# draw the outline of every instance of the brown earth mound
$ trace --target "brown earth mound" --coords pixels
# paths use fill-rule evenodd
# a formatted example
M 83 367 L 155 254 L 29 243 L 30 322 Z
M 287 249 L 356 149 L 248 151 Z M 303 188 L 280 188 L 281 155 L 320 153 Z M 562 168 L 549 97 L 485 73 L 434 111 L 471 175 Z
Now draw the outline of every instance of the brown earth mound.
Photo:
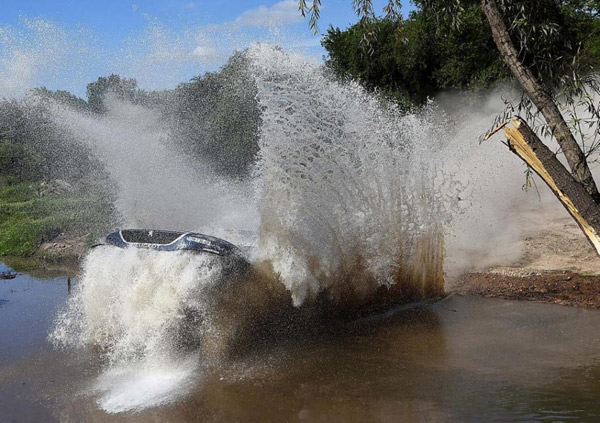
M 550 219 L 545 226 L 524 232 L 520 242 L 523 254 L 519 261 L 507 266 L 497 266 L 465 275 L 454 289 L 460 293 L 517 300 L 537 301 L 592 308 L 600 308 L 600 260 L 573 220 L 568 217 Z
M 526 276 L 505 275 L 497 273 L 474 273 L 467 275 L 462 285 L 458 287 L 458 292 L 466 294 L 473 294 L 488 297 L 495 297 L 513 300 L 540 301 L 564 305 L 568 305 L 592 308 L 600 308 L 600 276 L 584 275 L 568 271 L 555 271 L 553 272 L 543 272 Z

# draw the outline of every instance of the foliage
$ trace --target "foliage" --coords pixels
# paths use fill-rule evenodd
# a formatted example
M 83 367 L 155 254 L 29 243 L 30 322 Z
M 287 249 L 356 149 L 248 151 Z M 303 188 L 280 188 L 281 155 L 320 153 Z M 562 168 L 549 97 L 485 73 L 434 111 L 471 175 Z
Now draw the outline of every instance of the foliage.
M 87 85 L 87 92 L 88 104 L 91 110 L 97 113 L 103 113 L 107 110 L 104 105 L 104 100 L 108 94 L 112 94 L 122 100 L 132 101 L 136 98 L 137 86 L 137 82 L 135 79 L 123 78 L 116 74 L 112 74 L 107 77 L 99 77 L 98 80 Z
M 11 177 L 20 181 L 35 180 L 41 178 L 41 158 L 36 152 L 32 145 L 18 144 L 6 139 L 0 139 L 0 177 Z
M 172 113 L 174 124 L 176 141 L 181 148 L 204 163 L 210 165 L 219 173 L 234 177 L 245 176 L 250 169 L 258 149 L 258 134 L 260 122 L 260 112 L 256 99 L 256 88 L 247 70 L 248 63 L 244 53 L 235 53 L 219 72 L 205 74 L 179 86 L 176 90 Z
M 318 21 L 320 17 L 321 0 L 313 0 L 310 4 L 305 0 L 298 0 L 298 7 L 303 17 L 309 16 L 309 24 L 315 34 L 318 32 Z M 372 21 L 376 16 L 372 0 L 352 0 L 351 4 L 355 12 L 360 19 L 361 23 L 366 23 Z M 387 0 L 383 8 L 386 18 L 396 18 L 400 17 L 401 5 L 401 0 Z M 367 44 L 370 37 L 366 36 L 364 40 Z
M 513 41 L 519 51 L 520 59 L 533 73 L 537 79 L 551 88 L 562 82 L 562 78 L 572 73 L 574 60 L 596 67 L 600 64 L 600 58 L 587 48 L 600 42 L 599 33 L 593 33 L 594 26 L 598 24 L 598 2 L 594 0 L 496 0 L 510 32 Z M 424 12 L 436 19 L 442 33 L 460 29 L 472 7 L 480 8 L 478 0 L 416 0 L 415 2 Z
M 380 89 L 401 100 L 403 104 L 422 103 L 426 98 L 446 89 L 484 88 L 510 77 L 492 38 L 488 23 L 477 1 L 432 0 L 420 0 L 413 2 L 420 8 L 405 19 L 376 18 L 372 13 L 366 21 L 363 15 L 360 22 L 345 30 L 330 28 L 322 42 L 329 54 L 328 64 L 337 74 L 357 79 L 368 87 Z M 503 0 L 504 11 L 511 25 L 511 30 L 526 66 L 532 69 L 538 78 L 552 87 L 565 83 L 564 78 L 573 74 L 573 62 L 577 64 L 582 75 L 588 75 L 600 65 L 600 22 L 597 18 L 597 2 L 581 0 L 536 0 L 537 6 L 528 1 Z
M 356 24 L 345 30 L 330 28 L 322 42 L 329 54 L 327 65 L 338 75 L 357 79 L 371 89 L 379 89 L 397 99 L 405 106 L 420 104 L 444 89 L 483 88 L 508 77 L 485 22 L 485 18 L 478 8 L 471 7 L 460 30 L 446 35 L 440 34 L 435 19 L 422 11 L 412 12 L 408 20 L 392 19 L 375 19 L 368 23 Z M 370 32 L 375 34 L 367 51 L 362 41 Z
M 15 170 L 16 165 L 24 167 L 15 174 L 23 180 L 35 180 L 60 178 L 72 181 L 81 181 L 83 176 L 92 175 L 97 179 L 103 172 L 100 162 L 91 155 L 89 149 L 76 141 L 58 127 L 50 115 L 47 102 L 42 98 L 33 95 L 21 101 L 12 100 L 0 102 L 0 139 L 2 139 L 0 159 L 7 166 L 6 170 L 0 170 L 0 174 L 7 173 L 9 168 Z
M 71 107 L 83 112 L 91 112 L 86 102 L 65 91 L 51 91 L 40 87 L 21 100 L 7 100 L 0 102 L 0 255 L 29 255 L 34 253 L 41 242 L 50 240 L 61 233 L 97 236 L 106 229 L 113 218 L 112 190 L 103 188 L 107 175 L 99 160 L 92 155 L 89 150 L 58 127 L 50 113 L 50 107 Z M 66 185 L 73 188 L 61 194 L 43 192 L 49 184 L 55 183 L 58 178 Z
M 231 177 L 242 177 L 248 175 L 258 149 L 258 134 L 260 122 L 260 112 L 256 99 L 256 89 L 253 81 L 247 72 L 248 62 L 244 52 L 234 53 L 221 70 L 192 78 L 189 82 L 180 84 L 175 90 L 153 91 L 148 92 L 138 89 L 136 80 L 113 74 L 107 77 L 102 77 L 87 86 L 87 109 L 95 113 L 106 113 L 106 108 L 104 102 L 108 95 L 115 95 L 118 99 L 149 107 L 160 112 L 165 117 L 165 124 L 171 123 L 171 133 L 173 142 L 185 155 L 213 168 L 216 172 Z
M 501 4 L 511 23 L 512 37 L 521 50 L 521 60 L 542 84 L 544 89 L 561 108 L 571 132 L 576 135 L 588 162 L 598 160 L 590 157 L 600 148 L 600 110 L 597 103 L 600 92 L 600 82 L 596 72 L 600 61 L 598 55 L 598 31 L 593 31 L 598 25 L 598 1 L 570 0 L 561 2 L 561 9 L 552 8 L 547 4 L 550 0 L 537 0 L 532 4 Z M 537 132 L 545 136 L 553 135 L 550 127 L 526 95 L 522 95 L 518 100 L 509 103 L 506 112 L 498 117 L 497 121 L 518 115 L 526 118 Z M 541 8 L 542 12 L 533 13 L 532 6 Z

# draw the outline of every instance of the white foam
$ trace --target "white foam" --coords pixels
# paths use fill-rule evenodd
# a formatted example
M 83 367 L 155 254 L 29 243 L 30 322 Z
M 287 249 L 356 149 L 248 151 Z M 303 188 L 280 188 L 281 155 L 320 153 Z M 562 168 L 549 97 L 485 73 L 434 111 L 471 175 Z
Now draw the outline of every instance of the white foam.
M 153 363 L 147 363 L 137 366 L 128 365 L 111 367 L 99 376 L 92 389 L 92 394 L 98 396 L 97 401 L 100 408 L 109 413 L 118 413 L 128 411 L 137 411 L 170 403 L 176 401 L 187 394 L 197 381 L 200 376 L 198 372 L 198 357 L 191 357 L 181 362 L 173 363 L 169 362 Z
M 88 255 L 83 266 L 82 277 L 66 308 L 57 318 L 56 328 L 49 337 L 58 346 L 71 346 L 87 348 L 99 346 L 108 365 L 96 382 L 92 393 L 99 395 L 98 404 L 107 411 L 114 412 L 144 408 L 172 401 L 184 394 L 197 379 L 197 369 L 201 363 L 197 349 L 182 348 L 179 330 L 192 313 L 200 318 L 184 335 L 189 339 L 200 339 L 205 332 L 210 330 L 210 318 L 207 314 L 211 299 L 207 291 L 218 282 L 221 268 L 215 256 L 186 253 L 167 253 L 147 250 L 98 247 Z

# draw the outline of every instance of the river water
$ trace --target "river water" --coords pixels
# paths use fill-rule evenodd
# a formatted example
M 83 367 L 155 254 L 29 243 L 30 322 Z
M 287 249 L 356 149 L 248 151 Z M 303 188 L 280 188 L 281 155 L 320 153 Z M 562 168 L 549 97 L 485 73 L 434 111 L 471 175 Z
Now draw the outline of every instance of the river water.
M 348 323 L 332 323 L 316 333 L 271 340 L 247 355 L 207 368 L 200 367 L 181 389 L 178 398 L 129 411 L 109 412 L 102 387 L 108 377 L 121 381 L 128 392 L 120 392 L 113 401 L 151 389 L 154 383 L 177 379 L 176 374 L 149 375 L 132 386 L 125 371 L 113 370 L 110 374 L 94 349 L 56 351 L 47 339 L 56 315 L 68 298 L 66 278 L 41 274 L 21 274 L 15 279 L 0 282 L 0 422 L 55 421 L 129 422 L 246 421 L 339 421 L 350 422 L 381 421 L 598 421 L 600 417 L 600 334 L 600 311 L 454 295 L 434 304 L 417 304 Z

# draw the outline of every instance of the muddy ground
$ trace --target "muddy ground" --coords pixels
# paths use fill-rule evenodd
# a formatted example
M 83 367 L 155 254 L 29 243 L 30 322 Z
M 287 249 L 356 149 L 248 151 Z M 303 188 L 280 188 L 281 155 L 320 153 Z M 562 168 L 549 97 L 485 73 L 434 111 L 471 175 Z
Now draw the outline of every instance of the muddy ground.
M 541 227 L 524 232 L 517 247 L 521 249 L 522 255 L 519 260 L 509 265 L 495 266 L 465 274 L 454 288 L 459 293 L 518 300 L 536 301 L 591 308 L 600 308 L 600 260 L 575 223 L 570 217 L 551 218 Z
M 522 300 L 554 303 L 558 304 L 592 308 L 600 308 L 600 276 L 584 275 L 567 271 L 556 271 L 554 272 L 543 272 L 527 276 L 505 275 L 494 273 L 472 273 L 467 275 L 463 285 L 458 289 L 459 293 L 480 295 L 486 297 L 495 297 L 514 300 Z

